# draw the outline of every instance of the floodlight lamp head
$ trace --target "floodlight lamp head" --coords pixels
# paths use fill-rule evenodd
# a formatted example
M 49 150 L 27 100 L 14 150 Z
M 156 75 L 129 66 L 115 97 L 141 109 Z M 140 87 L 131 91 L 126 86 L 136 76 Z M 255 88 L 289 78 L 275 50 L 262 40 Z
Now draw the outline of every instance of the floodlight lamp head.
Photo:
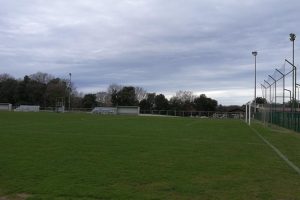
M 290 41 L 295 41 L 296 37 L 297 36 L 293 33 L 290 33 Z
M 257 54 L 257 51 L 253 51 L 252 54 L 253 56 L 257 56 L 258 52 Z

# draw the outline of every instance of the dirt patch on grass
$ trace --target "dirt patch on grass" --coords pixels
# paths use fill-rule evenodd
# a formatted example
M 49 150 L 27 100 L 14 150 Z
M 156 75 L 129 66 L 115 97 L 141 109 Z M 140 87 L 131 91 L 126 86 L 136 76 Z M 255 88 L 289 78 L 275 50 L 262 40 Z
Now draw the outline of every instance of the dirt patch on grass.
M 6 196 L 0 196 L 0 200 L 25 200 L 31 196 L 31 195 L 25 193 L 21 193 L 19 194 L 12 195 Z

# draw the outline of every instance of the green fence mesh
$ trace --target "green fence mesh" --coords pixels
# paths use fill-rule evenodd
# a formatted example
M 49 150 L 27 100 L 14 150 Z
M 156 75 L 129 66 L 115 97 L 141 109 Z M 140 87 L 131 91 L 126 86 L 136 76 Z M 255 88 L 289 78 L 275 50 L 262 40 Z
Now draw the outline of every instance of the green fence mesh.
M 254 118 L 263 122 L 273 124 L 289 129 L 299 132 L 300 132 L 300 113 L 298 112 L 256 112 L 254 116 L 256 117 Z

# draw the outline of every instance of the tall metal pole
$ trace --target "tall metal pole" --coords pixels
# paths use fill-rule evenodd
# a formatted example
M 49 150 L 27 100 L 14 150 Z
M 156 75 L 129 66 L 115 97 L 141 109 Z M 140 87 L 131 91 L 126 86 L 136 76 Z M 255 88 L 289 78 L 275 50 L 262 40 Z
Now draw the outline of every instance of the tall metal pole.
M 248 109 L 249 108 L 248 112 L 249 116 L 248 115 L 249 119 L 249 127 L 251 124 L 251 100 L 249 103 Z
M 254 89 L 254 106 L 255 110 L 254 108 L 254 113 L 256 113 L 256 57 L 258 53 L 256 52 L 258 51 L 253 51 L 252 54 L 254 56 L 255 60 L 255 74 Z
M 245 122 L 248 123 L 248 103 L 246 103 L 245 107 L 246 105 L 245 114 Z
M 292 105 L 293 109 L 295 108 L 295 104 L 296 92 L 296 72 L 297 71 L 293 70 L 293 85 L 292 90 L 293 88 L 292 94 L 292 98 L 293 102 Z M 292 63 L 294 67 L 294 42 L 296 38 L 296 35 L 294 33 L 290 33 L 290 41 L 292 41 L 293 45 L 293 58 L 292 58 L 293 60 Z
M 69 103 L 68 101 L 69 105 L 69 111 L 71 111 L 71 75 L 73 74 L 69 73 Z
M 295 76 L 294 83 L 295 89 L 294 87 L 295 91 L 295 104 L 297 100 L 297 94 L 296 96 L 297 90 L 296 92 L 297 82 L 297 68 L 295 67 L 295 72 L 294 70 Z M 294 40 L 293 43 L 293 65 L 295 66 L 294 59 Z

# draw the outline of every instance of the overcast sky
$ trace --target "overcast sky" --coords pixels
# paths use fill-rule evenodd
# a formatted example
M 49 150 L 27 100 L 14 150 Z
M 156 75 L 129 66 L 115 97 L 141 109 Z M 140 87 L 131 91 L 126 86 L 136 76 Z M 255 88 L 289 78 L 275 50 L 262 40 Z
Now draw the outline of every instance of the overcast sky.
M 150 92 L 163 93 L 169 97 L 179 90 L 189 90 L 198 95 L 204 93 L 208 96 L 214 98 L 222 105 L 242 104 L 254 97 L 254 59 L 250 52 L 257 50 L 257 77 L 258 86 L 278 66 L 282 65 L 285 58 L 291 59 L 292 53 L 292 44 L 289 40 L 289 33 L 300 33 L 300 1 L 294 0 L 285 1 L 281 0 L 180 0 L 55 0 L 48 1 L 42 0 L 0 0 L 0 73 L 8 73 L 17 78 L 40 71 L 64 78 L 68 78 L 68 74 L 72 72 L 72 80 L 78 90 L 86 93 L 106 90 L 109 84 L 113 83 L 127 85 L 140 86 Z M 295 43 L 295 64 L 300 63 L 300 34 Z M 257 94 L 261 94 L 259 86 Z

